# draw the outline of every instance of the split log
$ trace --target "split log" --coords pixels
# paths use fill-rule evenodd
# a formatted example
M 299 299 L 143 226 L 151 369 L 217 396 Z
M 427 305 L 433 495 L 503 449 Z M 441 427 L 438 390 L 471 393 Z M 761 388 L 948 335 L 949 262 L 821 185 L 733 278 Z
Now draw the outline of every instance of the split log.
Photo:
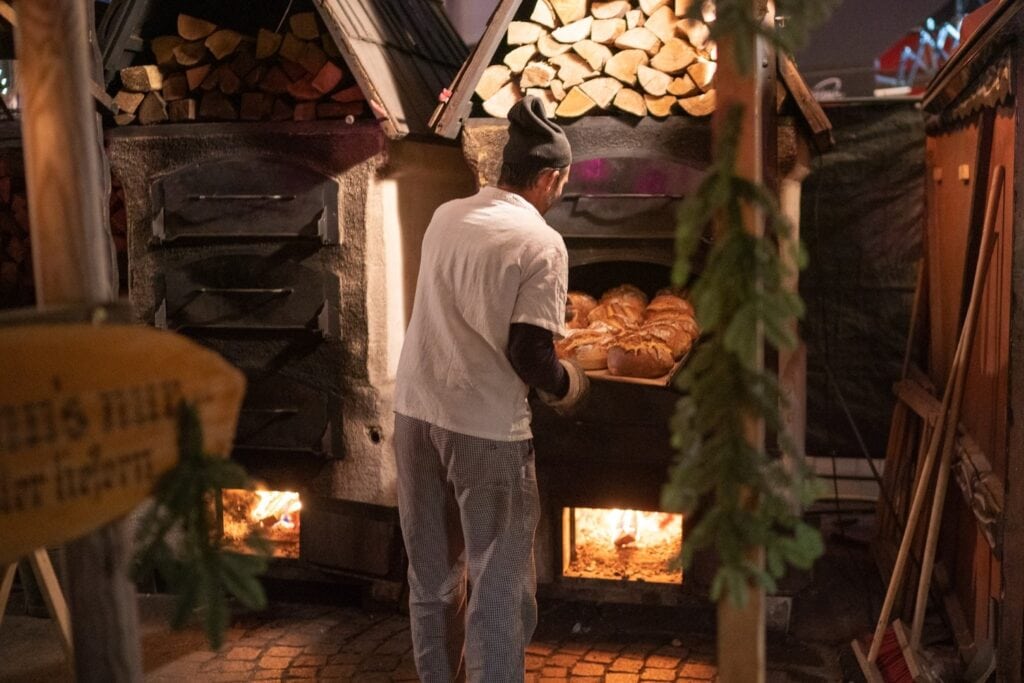
M 185 42 L 181 37 L 174 35 L 157 36 L 149 42 L 149 47 L 154 57 L 156 64 L 162 67 L 169 67 L 174 66 L 176 62 L 173 49 Z
M 205 41 L 205 45 L 215 59 L 220 60 L 234 53 L 238 48 L 243 39 L 243 35 L 236 31 L 229 29 L 222 29 L 216 31 L 208 36 Z
M 293 113 L 293 120 L 298 121 L 311 121 L 316 120 L 316 108 L 317 106 L 315 102 L 302 102 L 295 105 Z
M 699 89 L 687 73 L 674 79 L 669 85 L 667 91 L 672 94 L 678 97 L 686 97 L 700 93 Z
M 622 83 L 614 78 L 605 76 L 588 80 L 581 84 L 579 88 L 602 109 L 607 109 L 611 104 L 617 94 L 623 87 Z
M 574 118 L 584 115 L 595 107 L 596 103 L 577 86 L 572 88 L 561 102 L 556 110 L 556 116 L 568 118 Z
M 339 103 L 335 102 L 321 102 L 316 104 L 316 115 L 318 119 L 333 119 L 344 118 L 348 116 L 358 116 L 363 113 L 364 103 L 360 102 Z
M 279 65 L 290 81 L 294 81 L 304 77 L 307 75 L 305 68 L 301 65 L 293 61 L 285 59 L 279 60 Z
M 208 52 L 203 41 L 181 43 L 173 49 L 173 53 L 176 63 L 183 67 L 190 67 L 198 64 L 206 60 Z
M 213 33 L 217 29 L 216 25 L 211 22 L 189 15 L 183 14 L 179 14 L 177 18 L 177 28 L 179 36 L 187 41 L 201 41 Z
M 639 0 L 640 9 L 644 12 L 645 15 L 650 16 L 658 9 L 669 4 L 669 0 Z
M 243 78 L 256 67 L 257 63 L 254 49 L 250 46 L 244 46 L 239 48 L 230 63 L 230 68 L 239 78 Z
M 530 60 L 537 52 L 535 44 L 529 44 L 515 48 L 506 54 L 503 61 L 513 74 L 518 74 L 522 72 Z
M 312 76 L 307 76 L 292 83 L 287 88 L 288 93 L 297 101 L 314 101 L 320 99 L 322 93 L 312 85 Z
M 256 121 L 269 119 L 271 113 L 274 100 L 273 95 L 259 92 L 242 93 L 240 106 L 239 117 L 241 120 L 252 121 Z
M 121 126 L 129 125 L 135 121 L 135 115 L 123 112 L 121 113 L 115 114 L 113 118 L 116 125 Z M 6 263 L 0 263 L 0 268 L 6 265 Z
M 662 43 L 666 43 L 671 39 L 675 38 L 678 19 L 670 6 L 663 6 L 655 10 L 651 16 L 646 19 L 643 27 L 654 33 Z
M 545 115 L 549 118 L 555 117 L 559 100 L 556 99 L 548 88 L 530 88 L 526 90 L 526 94 L 536 97 L 542 102 L 545 110 Z
M 511 21 L 508 26 L 507 33 L 507 43 L 511 45 L 523 45 L 532 43 L 536 43 L 545 32 L 543 27 L 536 23 L 520 21 Z
M 676 29 L 677 33 L 683 35 L 692 46 L 698 49 L 704 49 L 710 37 L 710 29 L 703 21 L 684 18 L 677 22 Z
M 203 95 L 198 112 L 199 117 L 205 120 L 222 120 L 226 121 L 237 120 L 238 115 L 234 105 L 230 99 L 222 93 L 218 91 L 212 91 Z
M 616 78 L 627 85 L 635 85 L 637 69 L 639 65 L 647 65 L 649 61 L 646 53 L 642 50 L 633 49 L 631 50 L 624 50 L 613 55 L 605 65 L 604 72 L 608 75 Z
M 683 17 L 688 12 L 690 8 L 693 3 L 693 0 L 674 0 L 675 12 L 677 16 Z
M 638 27 L 626 31 L 615 40 L 614 44 L 619 50 L 639 49 L 652 56 L 657 53 L 660 47 L 660 41 L 656 35 L 645 27 Z
M 483 109 L 491 116 L 497 118 L 507 118 L 508 112 L 514 104 L 522 99 L 522 95 L 521 91 L 516 83 L 510 81 L 504 85 L 494 94 L 483 102 Z
M 553 29 L 558 25 L 555 14 L 553 9 L 547 0 L 537 0 L 530 17 L 530 21 L 539 24 L 548 28 Z
M 190 92 L 199 88 L 206 78 L 211 69 L 211 64 L 205 64 L 190 68 L 185 71 L 186 78 Z
M 689 114 L 693 116 L 707 116 L 714 112 L 716 105 L 716 91 L 712 89 L 699 95 L 685 98 L 680 98 L 678 102 L 681 108 Z
M 191 98 L 187 98 L 168 103 L 168 117 L 171 122 L 194 121 L 197 116 L 197 111 L 196 100 Z
M 566 53 L 551 58 L 549 61 L 552 65 L 559 67 L 558 77 L 562 82 L 564 87 L 569 88 L 599 74 L 591 68 L 588 62 L 575 53 Z
M 533 62 L 523 69 L 520 81 L 520 89 L 525 90 L 531 88 L 547 88 L 555 77 L 556 71 L 554 67 L 549 64 L 541 62 Z
M 475 92 L 480 99 L 485 101 L 497 93 L 511 78 L 511 71 L 509 67 L 504 65 L 491 65 L 486 68 L 483 73 L 477 84 Z
M 587 0 L 551 0 L 554 11 L 563 25 L 566 25 L 584 18 L 587 13 Z
M 615 40 L 625 32 L 626 28 L 626 23 L 624 19 L 618 18 L 610 18 L 612 19 L 594 20 L 591 31 L 591 40 L 598 43 L 605 44 L 613 44 Z
M 321 35 L 321 47 L 330 59 L 339 60 L 344 58 L 333 39 L 330 33 L 326 32 Z
M 354 85 L 341 90 L 330 97 L 334 101 L 344 103 L 350 102 L 365 101 L 365 97 L 358 85 Z
M 294 115 L 294 109 L 288 102 L 280 98 L 274 100 L 271 116 L 271 120 L 276 121 L 292 120 Z
M 556 78 L 551 81 L 549 88 L 554 98 L 559 101 L 565 98 L 566 92 L 563 82 L 561 80 Z
M 600 71 L 611 57 L 613 52 L 606 46 L 591 40 L 582 40 L 573 44 L 573 50 L 588 63 L 593 70 Z
M 220 68 L 210 65 L 211 69 L 200 85 L 200 88 L 205 91 L 212 91 L 218 89 L 220 77 Z
M 590 34 L 593 21 L 592 17 L 589 16 L 561 27 L 553 31 L 551 35 L 554 39 L 561 43 L 572 44 L 587 38 Z
M 260 89 L 265 92 L 276 95 L 280 95 L 286 93 L 291 82 L 286 73 L 279 66 L 273 66 L 267 72 L 260 81 Z
M 164 79 L 162 91 L 162 96 L 164 100 L 168 102 L 182 99 L 188 96 L 190 90 L 187 75 L 183 72 L 168 74 Z
M 260 64 L 254 68 L 242 79 L 244 84 L 248 89 L 253 90 L 259 89 L 259 85 L 267 69 L 266 65 Z
M 241 92 L 242 86 L 241 80 L 232 70 L 228 64 L 221 64 L 215 68 L 217 75 L 217 86 L 222 93 L 229 95 L 237 94 Z
M 697 60 L 697 53 L 690 44 L 680 38 L 670 38 L 651 60 L 650 64 L 652 68 L 658 69 L 668 74 L 676 74 L 683 71 Z
M 117 107 L 119 113 L 134 115 L 139 106 L 145 97 L 145 94 L 121 90 L 115 96 L 113 100 Z
M 664 96 L 667 92 L 667 88 L 672 81 L 672 77 L 656 69 L 643 65 L 639 65 L 637 69 L 637 79 L 642 89 L 648 94 L 658 97 Z
M 634 9 L 627 11 L 625 18 L 627 26 L 627 30 L 631 30 L 635 28 L 641 27 L 644 25 L 645 19 L 641 10 Z
M 344 76 L 342 69 L 335 63 L 327 61 L 316 74 L 312 80 L 311 85 L 321 93 L 327 93 L 335 89 L 341 82 Z
M 137 66 L 127 67 L 120 70 L 120 77 L 124 89 L 136 92 L 143 92 L 147 93 L 162 88 L 163 78 L 159 68 L 155 65 Z
M 626 113 L 639 117 L 643 117 L 647 115 L 647 110 L 644 98 L 641 94 L 629 88 L 623 87 L 615 96 L 613 102 L 613 106 Z
M 298 64 L 303 57 L 306 47 L 306 42 L 298 38 L 292 33 L 289 32 L 283 37 L 282 42 L 278 49 L 278 54 L 284 59 L 294 63 Z
M 630 4 L 629 0 L 609 0 L 604 2 L 594 2 L 591 7 L 591 15 L 597 20 L 604 20 L 620 18 L 624 17 L 630 9 Z
M 282 35 L 266 29 L 260 28 L 257 35 L 256 46 L 256 55 L 257 59 L 266 59 L 271 57 L 276 54 L 282 43 L 283 39 Z
M 549 34 L 544 34 L 537 42 L 538 51 L 545 57 L 550 58 L 567 52 L 571 49 L 570 45 L 561 43 L 556 40 Z
M 310 42 L 306 44 L 302 55 L 298 62 L 309 74 L 316 75 L 328 60 L 326 53 L 315 43 Z
M 677 98 L 671 95 L 655 96 L 649 94 L 645 94 L 644 99 L 649 114 L 656 117 L 666 117 L 671 113 L 672 107 L 676 104 Z
M 711 88 L 716 70 L 716 63 L 702 59 L 698 59 L 687 68 L 687 73 L 693 80 L 697 87 L 706 92 Z
M 163 122 L 168 119 L 166 102 L 157 92 L 150 92 L 144 98 L 137 111 L 137 117 L 140 124 L 146 125 Z
M 315 12 L 303 12 L 292 15 L 289 19 L 289 26 L 292 32 L 300 39 L 312 41 L 320 38 L 320 30 L 317 21 Z

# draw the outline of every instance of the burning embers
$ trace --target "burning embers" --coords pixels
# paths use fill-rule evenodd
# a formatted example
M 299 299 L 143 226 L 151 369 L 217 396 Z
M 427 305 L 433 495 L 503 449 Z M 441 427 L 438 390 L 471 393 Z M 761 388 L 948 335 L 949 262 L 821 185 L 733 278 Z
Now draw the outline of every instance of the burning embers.
M 682 583 L 682 572 L 677 563 L 682 544 L 683 516 L 669 513 L 614 509 L 578 508 L 565 508 L 563 514 L 563 526 L 566 538 L 563 575 L 567 577 L 677 584 Z
M 299 554 L 299 540 L 301 501 L 298 492 L 257 490 L 226 489 L 222 491 L 223 515 L 223 533 L 226 543 L 234 549 L 243 552 L 247 550 L 245 539 L 256 529 L 271 543 L 274 557 L 298 558 Z

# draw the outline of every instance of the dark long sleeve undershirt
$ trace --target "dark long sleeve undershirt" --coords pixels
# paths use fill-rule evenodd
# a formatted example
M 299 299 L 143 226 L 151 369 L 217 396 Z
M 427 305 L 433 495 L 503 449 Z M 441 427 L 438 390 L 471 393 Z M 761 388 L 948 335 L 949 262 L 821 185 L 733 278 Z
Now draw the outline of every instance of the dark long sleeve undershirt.
M 540 389 L 561 398 L 569 391 L 569 376 L 558 360 L 554 349 L 552 332 L 534 325 L 523 323 L 511 323 L 509 335 L 509 358 L 513 368 L 517 374 L 528 386 Z

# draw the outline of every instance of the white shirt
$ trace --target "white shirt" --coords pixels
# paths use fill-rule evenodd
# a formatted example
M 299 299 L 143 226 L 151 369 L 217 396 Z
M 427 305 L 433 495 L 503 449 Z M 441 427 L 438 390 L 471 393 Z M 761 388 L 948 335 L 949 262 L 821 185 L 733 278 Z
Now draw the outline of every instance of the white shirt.
M 473 196 L 450 201 L 437 209 L 425 233 L 413 309 L 396 376 L 395 411 L 458 433 L 499 441 L 517 441 L 531 438 L 528 388 L 515 372 L 507 356 L 510 323 L 529 323 L 563 336 L 569 262 L 564 240 L 526 199 L 517 194 L 486 186 Z

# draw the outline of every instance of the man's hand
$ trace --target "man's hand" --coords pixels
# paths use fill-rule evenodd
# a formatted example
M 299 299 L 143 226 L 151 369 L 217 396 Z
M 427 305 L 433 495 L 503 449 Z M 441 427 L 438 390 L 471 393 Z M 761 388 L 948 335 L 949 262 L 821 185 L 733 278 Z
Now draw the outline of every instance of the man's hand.
M 589 393 L 590 387 L 590 381 L 584 370 L 577 364 L 565 359 L 559 361 L 569 377 L 569 388 L 565 395 L 559 398 L 552 394 L 541 390 L 537 392 L 540 398 L 559 415 L 566 416 L 571 415 L 585 400 Z

